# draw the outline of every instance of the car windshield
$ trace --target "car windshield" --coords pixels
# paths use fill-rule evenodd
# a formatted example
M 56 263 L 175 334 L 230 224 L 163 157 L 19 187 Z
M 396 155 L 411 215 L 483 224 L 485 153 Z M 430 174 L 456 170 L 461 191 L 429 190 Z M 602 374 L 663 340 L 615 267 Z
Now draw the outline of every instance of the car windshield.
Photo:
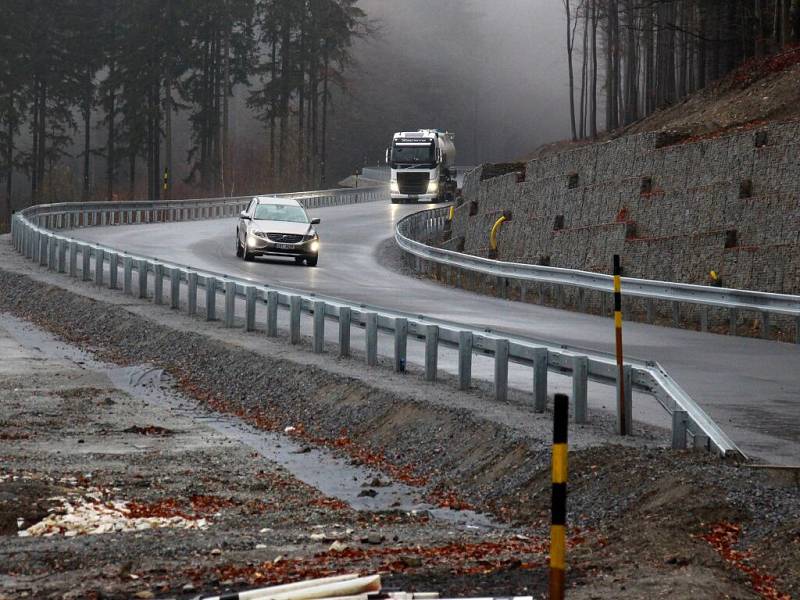
M 433 145 L 425 145 L 407 146 L 395 145 L 392 154 L 392 161 L 396 164 L 406 164 L 429 163 L 433 162 Z
M 296 205 L 272 204 L 258 204 L 255 209 L 254 219 L 300 223 L 308 223 L 308 218 L 303 208 Z

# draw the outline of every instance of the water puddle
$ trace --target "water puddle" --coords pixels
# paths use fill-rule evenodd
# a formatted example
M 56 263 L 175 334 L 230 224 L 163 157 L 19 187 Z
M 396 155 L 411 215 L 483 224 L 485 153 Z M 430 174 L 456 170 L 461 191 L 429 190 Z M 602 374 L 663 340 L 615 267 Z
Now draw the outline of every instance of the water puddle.
M 97 361 L 90 353 L 56 339 L 46 332 L 13 317 L 0 313 L 0 327 L 5 329 L 26 349 L 40 352 L 48 358 L 66 360 L 84 368 L 105 374 L 116 388 L 141 401 L 164 407 L 178 414 L 195 419 L 227 438 L 247 445 L 266 459 L 281 466 L 297 479 L 317 489 L 327 496 L 340 500 L 359 511 L 427 511 L 432 518 L 451 523 L 455 526 L 472 529 L 499 528 L 503 527 L 484 515 L 471 511 L 455 511 L 436 507 L 420 500 L 421 490 L 386 478 L 374 470 L 354 464 L 328 450 L 307 445 L 287 435 L 257 429 L 235 417 L 213 412 L 197 402 L 174 391 L 171 379 L 160 369 L 148 365 L 123 367 Z

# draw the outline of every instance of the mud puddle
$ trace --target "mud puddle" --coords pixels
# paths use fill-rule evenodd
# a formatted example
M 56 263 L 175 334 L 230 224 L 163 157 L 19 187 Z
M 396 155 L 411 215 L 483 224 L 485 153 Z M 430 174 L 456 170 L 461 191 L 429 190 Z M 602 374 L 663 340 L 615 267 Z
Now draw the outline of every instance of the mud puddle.
M 0 327 L 6 329 L 17 342 L 28 350 L 39 352 L 45 357 L 68 361 L 79 367 L 105 374 L 114 387 L 143 402 L 162 406 L 178 414 L 198 420 L 226 438 L 245 444 L 266 459 L 281 466 L 297 479 L 317 489 L 325 495 L 342 501 L 359 511 L 426 511 L 432 518 L 451 523 L 458 528 L 477 529 L 496 529 L 504 527 L 486 516 L 472 511 L 455 511 L 436 507 L 420 500 L 422 490 L 386 478 L 376 471 L 354 464 L 325 449 L 307 445 L 287 435 L 259 430 L 235 417 L 213 412 L 197 402 L 175 391 L 172 379 L 160 369 L 149 365 L 122 367 L 96 360 L 91 353 L 56 339 L 48 333 L 22 320 L 0 313 Z

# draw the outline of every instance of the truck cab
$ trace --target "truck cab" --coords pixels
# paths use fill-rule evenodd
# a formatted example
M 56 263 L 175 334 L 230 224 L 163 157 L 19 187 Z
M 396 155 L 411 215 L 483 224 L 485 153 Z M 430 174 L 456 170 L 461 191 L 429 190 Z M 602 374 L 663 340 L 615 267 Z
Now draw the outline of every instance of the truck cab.
M 409 132 L 394 133 L 392 144 L 386 151 L 386 160 L 391 170 L 390 189 L 392 203 L 411 202 L 429 203 L 454 200 L 457 186 L 456 182 L 454 134 L 445 131 L 428 129 Z

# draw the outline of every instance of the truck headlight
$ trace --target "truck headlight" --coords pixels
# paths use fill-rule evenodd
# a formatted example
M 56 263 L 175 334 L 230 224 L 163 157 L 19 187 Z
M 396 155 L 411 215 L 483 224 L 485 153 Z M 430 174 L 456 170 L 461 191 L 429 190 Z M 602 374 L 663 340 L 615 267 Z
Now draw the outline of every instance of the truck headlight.
M 429 182 L 427 192 L 430 193 L 436 193 L 438 190 L 438 181 L 434 180 Z
M 396 181 L 391 181 L 390 186 L 390 191 L 394 193 L 399 193 L 399 189 L 398 182 Z

